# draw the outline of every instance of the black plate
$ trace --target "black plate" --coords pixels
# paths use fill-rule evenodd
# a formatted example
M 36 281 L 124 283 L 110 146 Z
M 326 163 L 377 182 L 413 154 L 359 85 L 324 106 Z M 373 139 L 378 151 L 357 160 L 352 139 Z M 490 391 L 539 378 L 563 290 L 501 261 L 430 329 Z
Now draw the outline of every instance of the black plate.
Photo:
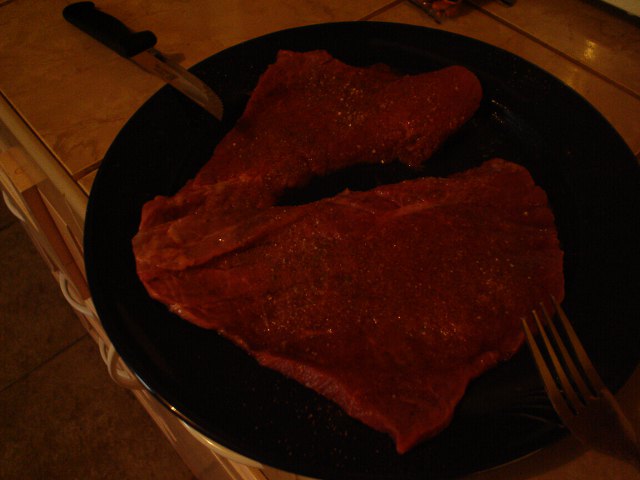
M 465 169 L 497 155 L 526 166 L 549 195 L 565 253 L 566 297 L 565 305 L 605 381 L 616 391 L 638 364 L 640 338 L 638 273 L 640 174 L 634 156 L 612 127 L 580 96 L 542 70 L 506 52 L 468 38 L 424 28 L 388 23 L 336 23 L 286 30 L 249 41 L 212 56 L 192 69 L 221 95 L 226 108 L 225 120 L 220 124 L 172 89 L 162 88 L 131 118 L 112 144 L 94 182 L 86 218 L 85 258 L 92 295 L 107 333 L 125 362 L 163 403 L 173 406 L 185 420 L 220 444 L 265 464 L 310 476 L 326 478 L 446 478 L 504 464 L 539 448 L 564 435 L 547 401 L 526 347 L 513 359 L 471 383 L 451 425 L 444 433 L 401 456 L 396 454 L 391 439 L 346 416 L 337 406 L 302 386 L 256 364 L 251 358 L 216 334 L 185 323 L 149 298 L 136 276 L 130 241 L 137 229 L 142 204 L 158 194 L 173 194 L 208 160 L 218 140 L 234 125 L 259 77 L 279 49 L 306 50 L 325 49 L 348 64 L 361 65 L 383 62 L 406 74 L 426 71 L 452 64 L 463 64 L 479 75 L 486 94 L 475 117 L 436 154 L 423 174 L 439 175 Z M 374 184 L 381 172 L 363 170 L 332 178 L 341 187 Z M 392 169 L 381 173 L 387 181 L 399 175 Z

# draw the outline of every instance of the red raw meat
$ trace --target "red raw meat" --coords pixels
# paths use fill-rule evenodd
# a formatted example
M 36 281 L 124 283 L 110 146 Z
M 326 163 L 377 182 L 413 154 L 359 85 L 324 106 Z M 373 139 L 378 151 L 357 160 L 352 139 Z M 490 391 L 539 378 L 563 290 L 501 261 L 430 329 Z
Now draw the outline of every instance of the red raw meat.
M 140 230 L 133 242 L 139 276 L 152 297 L 168 305 L 177 314 L 202 327 L 215 329 L 254 356 L 260 363 L 293 378 L 339 404 L 349 415 L 393 437 L 400 453 L 447 427 L 469 380 L 511 356 L 522 345 L 520 318 L 548 294 L 563 297 L 562 255 L 545 193 L 535 185 L 525 168 L 497 159 L 450 178 L 424 178 L 359 192 L 349 192 L 300 206 L 273 206 L 278 195 L 288 187 L 299 186 L 313 177 L 356 163 L 399 159 L 413 166 L 426 157 L 478 107 L 480 90 L 474 76 L 460 67 L 412 77 L 400 77 L 382 68 L 354 69 L 316 52 L 309 54 L 283 53 L 260 81 L 244 115 L 201 172 L 174 197 L 154 199 L 144 207 Z M 349 108 L 336 108 L 334 95 L 349 95 L 344 82 L 363 92 L 353 97 Z M 385 101 L 407 110 L 404 115 L 378 103 Z M 455 122 L 450 124 L 445 110 L 453 109 Z M 316 86 L 312 93 L 303 89 L 306 81 Z M 338 111 L 352 119 L 342 125 Z
M 215 157 L 198 173 L 196 184 L 211 184 L 226 180 L 254 181 L 262 185 L 268 194 L 266 205 L 285 188 L 301 186 L 311 178 L 357 163 L 382 163 L 386 161 L 399 160 L 409 165 L 418 165 L 430 156 L 443 141 L 471 117 L 478 107 L 482 96 L 481 86 L 475 75 L 464 67 L 454 66 L 421 75 L 397 75 L 382 65 L 366 68 L 355 68 L 344 64 L 323 51 L 300 53 L 281 51 L 275 64 L 271 65 L 261 77 L 241 119 L 216 148 Z

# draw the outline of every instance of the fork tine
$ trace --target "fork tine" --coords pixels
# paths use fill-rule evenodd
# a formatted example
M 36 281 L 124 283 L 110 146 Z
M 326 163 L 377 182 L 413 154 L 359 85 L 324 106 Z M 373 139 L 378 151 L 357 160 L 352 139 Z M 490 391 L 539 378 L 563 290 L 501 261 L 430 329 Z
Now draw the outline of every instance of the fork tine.
M 556 411 L 561 418 L 570 417 L 573 413 L 567 404 L 561 392 L 557 386 L 554 378 L 539 348 L 527 322 L 526 319 L 522 319 L 523 328 L 533 357 L 543 381 L 543 383 L 550 399 Z
M 559 334 L 558 330 L 543 304 L 541 303 L 540 305 L 546 322 L 549 328 L 563 360 L 569 371 L 571 378 L 576 385 L 585 403 L 588 397 L 594 396 L 595 391 L 592 392 L 586 384 L 583 375 L 577 368 L 572 357 Z M 573 337 L 569 336 L 571 346 L 575 352 L 573 341 L 578 339 L 577 338 L 574 331 Z M 558 306 L 554 308 L 558 312 Z M 565 319 L 567 318 L 565 314 Z
M 540 353 L 544 347 L 535 340 L 526 318 L 521 320 L 526 338 L 549 398 L 556 412 L 565 425 L 577 438 L 588 446 L 631 463 L 640 469 L 640 444 L 636 433 L 612 394 L 604 385 L 588 358 L 565 313 L 556 300 L 552 297 L 556 312 L 563 326 L 576 359 L 573 368 L 577 365 L 586 372 L 585 384 L 593 380 L 592 386 L 598 389 L 596 395 L 583 395 L 584 404 L 579 403 L 576 392 L 568 381 L 567 376 L 560 363 L 536 310 L 532 312 L 535 321 L 547 350 L 549 361 Z M 543 314 L 555 341 L 560 347 L 563 343 L 554 328 L 553 323 L 543 306 Z M 560 381 L 558 383 L 552 373 L 549 363 L 551 363 Z M 568 355 L 564 363 L 568 365 Z
M 564 394 L 574 411 L 577 411 L 581 403 L 572 385 L 569 380 L 563 367 L 540 319 L 537 312 L 534 309 L 532 313 L 535 320 L 540 334 L 546 347 L 547 352 L 559 380 Z
M 577 357 L 589 381 L 596 392 L 603 391 L 606 387 L 601 379 L 601 378 L 593 366 L 588 356 L 569 321 L 563 309 L 556 299 L 552 296 L 552 300 L 555 309 Z

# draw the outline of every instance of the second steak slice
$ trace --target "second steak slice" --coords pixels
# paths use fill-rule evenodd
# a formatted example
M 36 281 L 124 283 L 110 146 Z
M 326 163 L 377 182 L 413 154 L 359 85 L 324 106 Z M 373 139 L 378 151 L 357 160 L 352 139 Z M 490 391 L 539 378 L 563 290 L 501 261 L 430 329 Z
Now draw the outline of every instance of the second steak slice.
M 213 209 L 200 211 L 202 231 L 189 234 L 203 240 L 207 255 L 198 252 L 198 242 L 186 237 L 184 252 L 174 250 L 175 263 L 170 262 L 159 238 L 179 242 L 180 219 L 163 210 L 154 213 L 157 225 L 153 236 L 139 235 L 134 242 L 139 274 L 150 294 L 190 322 L 216 330 L 249 352 L 262 364 L 279 371 L 335 401 L 350 415 L 394 437 L 398 452 L 405 452 L 421 440 L 435 435 L 447 425 L 470 380 L 514 354 L 522 343 L 520 319 L 549 294 L 563 297 L 562 255 L 546 196 L 521 166 L 497 159 L 451 178 L 425 178 L 381 187 L 365 192 L 350 192 L 302 206 L 243 210 L 234 223 L 228 217 L 219 229 L 221 211 Z M 207 238 L 218 238 L 222 244 L 214 256 L 209 254 Z

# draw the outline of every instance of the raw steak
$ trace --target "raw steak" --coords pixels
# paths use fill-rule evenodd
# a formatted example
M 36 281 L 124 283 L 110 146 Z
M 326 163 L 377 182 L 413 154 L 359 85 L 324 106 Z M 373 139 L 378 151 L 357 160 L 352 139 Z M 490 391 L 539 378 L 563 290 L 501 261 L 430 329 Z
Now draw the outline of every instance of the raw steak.
M 309 178 L 359 162 L 387 161 L 397 158 L 413 166 L 425 158 L 477 108 L 480 90 L 474 76 L 460 67 L 414 77 L 399 77 L 383 68 L 354 69 L 316 52 L 309 54 L 283 53 L 260 81 L 244 115 L 197 177 L 172 198 L 156 198 L 144 207 L 140 230 L 133 242 L 139 276 L 152 297 L 168 305 L 177 314 L 202 327 L 215 329 L 254 356 L 260 363 L 293 378 L 336 402 L 350 415 L 393 437 L 401 453 L 445 428 L 470 379 L 511 356 L 523 342 L 519 319 L 548 294 L 563 297 L 562 257 L 546 196 L 523 167 L 497 159 L 450 178 L 423 178 L 361 192 L 348 192 L 301 206 L 275 206 L 276 199 L 286 188 L 307 182 Z M 334 96 L 349 95 L 345 82 L 364 92 L 350 99 L 348 108 L 338 108 Z M 377 103 L 383 100 L 402 107 L 405 116 Z M 336 112 L 347 112 L 352 121 L 341 124 Z M 317 86 L 311 93 L 303 87 L 306 81 Z M 417 94 L 422 108 L 414 108 Z
M 271 65 L 261 77 L 241 119 L 216 148 L 214 158 L 199 173 L 195 181 L 197 185 L 212 184 L 224 181 L 256 183 L 263 196 L 261 205 L 269 205 L 285 188 L 301 186 L 310 179 L 358 163 L 383 163 L 398 159 L 408 165 L 417 165 L 423 162 L 454 132 L 471 117 L 478 107 L 482 96 L 481 86 L 475 75 L 463 67 L 455 66 L 419 75 L 398 75 L 382 64 L 367 68 L 356 68 L 344 64 L 323 51 L 300 53 L 281 51 L 275 64 Z M 256 196 L 251 199 L 255 206 Z

